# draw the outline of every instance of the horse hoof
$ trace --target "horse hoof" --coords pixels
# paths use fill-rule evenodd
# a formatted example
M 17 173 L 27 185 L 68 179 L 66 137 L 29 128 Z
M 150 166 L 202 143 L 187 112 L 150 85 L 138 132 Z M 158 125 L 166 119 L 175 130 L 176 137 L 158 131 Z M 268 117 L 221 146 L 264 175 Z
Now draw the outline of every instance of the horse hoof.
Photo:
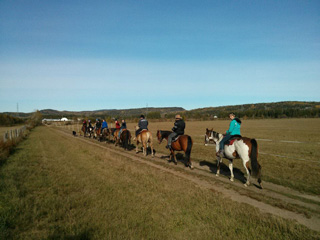
M 193 171 L 194 170 L 194 166 L 192 165 L 190 165 L 190 167 Z
M 232 178 L 229 179 L 231 180 L 229 181 L 234 182 L 234 179 Z
M 219 177 L 219 174 L 216 174 L 217 177 Z
M 248 187 L 247 183 L 245 183 L 244 186 L 247 187 Z

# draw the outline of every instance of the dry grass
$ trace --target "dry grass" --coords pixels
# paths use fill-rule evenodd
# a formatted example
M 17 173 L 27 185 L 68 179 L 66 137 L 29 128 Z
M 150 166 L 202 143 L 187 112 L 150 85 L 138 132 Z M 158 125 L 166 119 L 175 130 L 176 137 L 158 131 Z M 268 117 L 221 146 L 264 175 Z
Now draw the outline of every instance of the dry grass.
M 199 188 L 192 183 L 143 164 L 138 164 L 118 155 L 74 139 L 66 138 L 48 128 L 40 127 L 34 130 L 27 140 L 21 143 L 16 151 L 1 168 L 0 175 L 0 239 L 315 239 L 320 237 L 318 233 L 313 232 L 295 223 L 265 214 L 261 214 L 258 210 L 223 198 L 217 194 L 208 190 Z
M 258 139 L 259 151 L 259 161 L 263 168 L 263 179 L 267 181 L 289 187 L 300 191 L 320 195 L 320 181 L 318 181 L 320 174 L 320 153 L 319 149 L 320 143 L 320 119 L 316 119 L 278 119 L 256 120 L 244 120 L 241 129 L 243 136 Z M 215 121 L 190 121 L 186 123 L 186 134 L 188 134 L 194 139 L 194 145 L 191 156 L 193 161 L 216 163 L 216 158 L 214 154 L 215 149 L 213 146 L 207 147 L 204 146 L 204 136 L 206 128 L 213 128 L 215 131 L 223 133 L 228 129 L 229 124 L 229 120 L 219 120 Z M 154 139 L 157 129 L 169 130 L 173 127 L 173 122 L 149 122 L 149 129 L 153 134 Z M 169 153 L 165 148 L 165 144 L 159 145 L 155 142 L 155 150 L 159 153 Z M 235 160 L 234 165 L 235 169 L 244 172 L 242 164 L 240 160 Z M 62 127 L 71 130 L 77 130 L 80 126 L 64 126 Z M 128 123 L 128 128 L 133 131 L 135 123 Z M 287 142 L 281 141 L 296 141 L 301 143 Z M 223 161 L 227 164 L 227 159 Z
M 3 135 L 8 131 L 16 129 L 18 129 L 24 126 L 25 125 L 15 125 L 17 126 L 5 127 L 0 127 L 0 139 L 2 139 Z

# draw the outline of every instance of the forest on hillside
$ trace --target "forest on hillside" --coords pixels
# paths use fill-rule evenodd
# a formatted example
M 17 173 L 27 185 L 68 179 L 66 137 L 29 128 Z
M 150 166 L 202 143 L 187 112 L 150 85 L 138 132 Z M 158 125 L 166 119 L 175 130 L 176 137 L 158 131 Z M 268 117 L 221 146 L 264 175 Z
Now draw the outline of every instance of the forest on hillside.
M 250 119 L 277 118 L 316 118 L 320 117 L 320 102 L 303 102 L 293 101 L 291 102 L 259 103 L 255 104 L 248 104 L 227 106 L 202 108 L 190 110 L 186 110 L 180 107 L 148 108 L 124 109 L 116 110 L 118 109 L 87 111 L 60 111 L 49 109 L 41 110 L 39 111 L 44 118 L 59 118 L 66 117 L 71 120 L 88 119 L 94 120 L 97 118 L 105 119 L 109 121 L 112 121 L 117 118 L 124 118 L 128 120 L 136 121 L 142 113 L 149 119 L 166 120 L 173 119 L 176 114 L 182 115 L 184 119 L 193 120 L 208 120 L 228 118 L 229 113 L 234 112 L 239 118 Z M 19 118 L 17 117 L 17 113 L 6 113 L 0 115 L 0 125 L 13 125 L 21 123 L 26 119 L 30 118 L 33 113 L 19 113 Z

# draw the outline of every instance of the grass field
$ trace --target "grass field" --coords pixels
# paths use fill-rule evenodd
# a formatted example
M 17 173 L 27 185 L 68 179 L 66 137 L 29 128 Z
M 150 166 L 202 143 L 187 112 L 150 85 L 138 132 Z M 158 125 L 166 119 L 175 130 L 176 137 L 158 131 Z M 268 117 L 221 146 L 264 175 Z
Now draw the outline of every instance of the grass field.
M 320 119 L 270 119 L 266 120 L 244 120 L 241 129 L 241 135 L 257 139 L 259 147 L 259 161 L 262 167 L 263 180 L 289 187 L 299 191 L 313 194 L 320 195 L 320 183 L 319 179 L 320 175 Z M 204 147 L 204 136 L 206 128 L 213 128 L 215 131 L 223 133 L 228 129 L 229 121 L 218 120 L 220 121 L 192 121 L 186 123 L 186 134 L 188 134 L 194 139 L 194 145 L 192 151 L 192 159 L 196 162 L 208 162 L 216 165 L 215 146 Z M 149 128 L 155 136 L 157 129 L 169 130 L 173 127 L 173 122 L 149 122 Z M 163 142 L 161 146 L 155 143 L 155 148 L 158 153 L 168 153 Z M 234 160 L 234 168 L 244 172 L 244 169 L 240 160 Z M 75 126 L 64 126 L 63 128 L 73 129 L 78 131 L 79 127 Z M 135 123 L 128 123 L 128 128 L 134 130 Z M 223 161 L 228 164 L 227 160 Z
M 319 234 L 291 221 L 263 213 L 247 204 L 240 204 L 222 196 L 218 193 L 198 186 L 192 182 L 144 164 L 138 163 L 111 151 L 88 144 L 76 138 L 64 136 L 52 128 L 46 127 L 38 127 L 19 145 L 14 154 L 10 156 L 0 170 L 0 239 L 320 239 Z M 201 142 L 204 130 L 199 129 L 192 132 L 195 142 Z M 195 145 L 194 154 L 196 159 L 202 159 L 201 151 L 202 146 Z M 191 134 L 191 127 L 200 125 L 202 129 L 207 123 L 188 123 L 187 132 Z M 169 124 L 158 123 L 158 127 L 168 128 Z M 164 151 L 164 146 L 157 146 L 157 151 Z M 221 129 L 228 122 L 219 122 Z M 204 148 L 210 155 L 211 148 Z M 215 162 L 209 155 L 208 160 Z M 150 124 L 153 129 L 156 124 Z

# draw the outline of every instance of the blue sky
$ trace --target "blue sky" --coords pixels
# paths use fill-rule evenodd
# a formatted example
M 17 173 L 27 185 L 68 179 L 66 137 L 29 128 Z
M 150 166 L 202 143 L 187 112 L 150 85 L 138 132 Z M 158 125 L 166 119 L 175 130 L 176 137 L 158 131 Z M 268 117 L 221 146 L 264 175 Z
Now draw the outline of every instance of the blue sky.
M 19 112 L 30 112 L 35 110 L 48 108 L 73 111 L 105 109 L 120 109 L 146 107 L 170 107 L 177 106 L 191 109 L 204 107 L 280 101 L 320 101 L 320 1 L 140 1 L 70 1 L 17 1 L 1 0 L 0 5 L 0 112 L 15 111 L 19 102 Z

